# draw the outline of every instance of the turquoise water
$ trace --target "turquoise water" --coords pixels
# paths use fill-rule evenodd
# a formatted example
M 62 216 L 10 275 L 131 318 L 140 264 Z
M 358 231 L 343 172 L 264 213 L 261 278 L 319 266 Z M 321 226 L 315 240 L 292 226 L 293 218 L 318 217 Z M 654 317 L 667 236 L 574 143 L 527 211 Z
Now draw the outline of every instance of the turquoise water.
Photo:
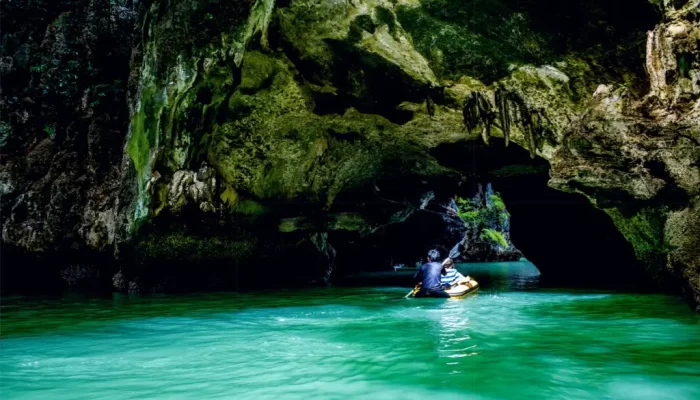
M 453 399 L 700 399 L 700 318 L 676 298 L 662 296 L 534 289 L 537 277 L 528 276 L 525 266 L 515 262 L 485 265 L 462 265 L 461 270 L 490 284 L 477 294 L 464 300 L 403 299 L 409 288 L 397 287 L 309 289 L 270 293 L 224 293 L 170 296 L 115 296 L 101 299 L 67 295 L 59 298 L 3 298 L 0 385 L 2 399 L 203 399 L 207 398 L 254 399 L 364 398 L 379 399 L 415 399 L 430 396 Z

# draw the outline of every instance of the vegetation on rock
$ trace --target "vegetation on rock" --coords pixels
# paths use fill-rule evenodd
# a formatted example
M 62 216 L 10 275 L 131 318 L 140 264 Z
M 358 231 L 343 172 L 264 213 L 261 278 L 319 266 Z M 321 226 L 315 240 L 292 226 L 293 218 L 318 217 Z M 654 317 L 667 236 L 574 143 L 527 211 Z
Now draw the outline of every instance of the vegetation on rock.
M 274 240 L 311 244 L 329 264 L 335 256 L 330 225 L 350 236 L 371 220 L 379 227 L 386 222 L 369 211 L 382 190 L 402 193 L 399 189 L 376 186 L 377 181 L 410 178 L 427 184 L 459 175 L 430 153 L 440 145 L 477 140 L 518 145 L 551 163 L 551 187 L 585 194 L 596 206 L 606 209 L 649 270 L 685 281 L 693 294 L 700 293 L 696 240 L 679 240 L 680 232 L 694 229 L 694 205 L 700 195 L 698 111 L 700 58 L 697 2 L 659 2 L 662 20 L 646 2 L 593 0 L 522 2 L 513 0 L 311 1 L 276 2 L 271 0 L 137 2 L 129 0 L 13 0 L 4 5 L 2 49 L 3 109 L 0 138 L 3 149 L 0 192 L 3 242 L 34 251 L 62 251 L 87 248 L 122 255 L 132 245 L 158 258 L 165 245 L 193 252 L 242 257 L 243 252 L 225 253 L 226 239 L 183 234 L 163 240 L 145 239 L 140 230 L 163 221 L 177 225 L 190 219 L 275 233 Z M 508 244 L 506 204 L 495 194 L 484 197 L 478 205 L 462 200 L 459 213 L 466 223 L 478 227 L 477 240 Z M 315 233 L 290 228 L 283 236 L 277 228 L 290 218 L 311 217 L 321 220 L 348 212 L 363 215 L 314 225 Z M 508 177 L 533 172 L 531 168 L 514 166 L 494 172 Z M 352 198 L 354 210 L 337 199 Z
M 510 241 L 510 215 L 500 195 L 492 190 L 489 183 L 485 192 L 480 188 L 473 198 L 467 199 L 456 196 L 457 213 L 464 223 L 467 229 L 465 245 L 468 253 L 475 254 L 487 253 L 491 252 L 500 255 L 507 254 L 507 258 L 520 258 L 520 254 Z M 485 257 L 493 259 L 493 255 L 485 255 Z

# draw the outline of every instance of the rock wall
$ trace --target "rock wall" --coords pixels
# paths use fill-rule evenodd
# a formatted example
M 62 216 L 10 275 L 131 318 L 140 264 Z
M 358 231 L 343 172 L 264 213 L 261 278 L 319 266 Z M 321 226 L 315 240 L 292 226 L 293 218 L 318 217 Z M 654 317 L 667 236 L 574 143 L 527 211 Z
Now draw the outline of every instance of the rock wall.
M 642 97 L 632 96 L 626 88 L 601 85 L 596 91 L 585 113 L 567 127 L 562 141 L 564 145 L 551 157 L 553 187 L 583 193 L 596 205 L 608 213 L 649 271 L 663 285 L 681 285 L 692 303 L 698 303 L 700 290 L 700 254 L 695 250 L 700 239 L 695 228 L 698 223 L 697 205 L 700 186 L 700 102 L 699 49 L 700 27 L 697 19 L 700 14 L 700 2 L 690 1 L 677 11 L 667 4 L 664 22 L 648 33 L 646 65 L 651 84 L 649 93 Z
M 137 1 L 111 2 L 106 0 L 26 1 L 11 0 L 3 3 L 2 22 L 2 120 L 0 124 L 0 141 L 2 145 L 2 159 L 0 167 L 0 211 L 2 215 L 2 240 L 6 254 L 11 246 L 34 253 L 66 252 L 89 249 L 111 251 L 115 238 L 117 209 L 114 205 L 122 183 L 121 165 L 129 115 L 127 100 L 130 58 L 135 42 L 133 32 L 138 16 Z
M 2 197 L 3 244 L 33 252 L 89 250 L 110 252 L 123 261 L 119 282 L 125 282 L 146 272 L 141 262 L 178 261 L 245 260 L 306 248 L 318 267 L 311 275 L 328 275 L 324 266 L 343 256 L 337 242 L 370 235 L 405 220 L 418 206 L 424 187 L 412 194 L 390 182 L 423 186 L 460 176 L 429 153 L 439 145 L 469 141 L 520 146 L 551 163 L 551 186 L 587 195 L 595 206 L 606 210 L 649 271 L 665 288 L 683 288 L 692 303 L 700 301 L 697 246 L 699 169 L 698 1 L 688 1 L 678 9 L 664 1 L 662 21 L 648 33 L 646 47 L 633 45 L 646 33 L 651 7 L 643 1 L 550 3 L 524 10 L 517 2 L 451 2 L 427 0 L 278 1 L 269 0 L 213 2 L 203 0 L 117 1 L 109 8 L 99 7 L 99 0 L 40 3 L 46 11 L 30 32 L 18 31 L 3 49 L 3 81 L 17 76 L 17 85 L 3 90 L 6 111 L 3 122 Z M 544 18 L 578 11 L 600 23 L 563 25 Z M 15 3 L 3 19 L 20 18 L 22 7 Z M 625 6 L 638 6 L 639 19 L 625 18 Z M 26 55 L 49 63 L 26 63 Z M 40 96 L 41 90 L 58 92 L 57 96 Z M 104 55 L 108 39 L 115 50 Z M 646 58 L 646 76 L 638 69 Z

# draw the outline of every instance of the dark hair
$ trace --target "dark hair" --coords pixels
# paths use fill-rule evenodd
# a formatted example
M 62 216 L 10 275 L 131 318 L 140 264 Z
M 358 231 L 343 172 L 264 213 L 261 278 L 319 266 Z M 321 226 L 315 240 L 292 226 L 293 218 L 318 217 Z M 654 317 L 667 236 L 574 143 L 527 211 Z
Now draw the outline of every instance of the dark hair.
M 432 262 L 434 262 L 440 259 L 440 254 L 438 250 L 434 249 L 428 252 L 428 259 Z

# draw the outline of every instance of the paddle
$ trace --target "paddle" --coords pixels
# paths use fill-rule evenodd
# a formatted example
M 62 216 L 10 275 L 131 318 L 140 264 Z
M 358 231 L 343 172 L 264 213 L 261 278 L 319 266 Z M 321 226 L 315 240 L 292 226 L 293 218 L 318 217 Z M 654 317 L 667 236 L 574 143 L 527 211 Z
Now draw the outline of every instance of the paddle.
M 453 259 L 458 256 L 460 255 L 459 248 L 462 243 L 463 242 L 458 242 L 451 250 L 448 256 L 448 258 L 443 261 L 443 266 L 447 260 L 448 259 Z
M 407 298 L 412 295 L 413 295 L 418 291 L 419 285 L 417 285 L 404 297 Z

